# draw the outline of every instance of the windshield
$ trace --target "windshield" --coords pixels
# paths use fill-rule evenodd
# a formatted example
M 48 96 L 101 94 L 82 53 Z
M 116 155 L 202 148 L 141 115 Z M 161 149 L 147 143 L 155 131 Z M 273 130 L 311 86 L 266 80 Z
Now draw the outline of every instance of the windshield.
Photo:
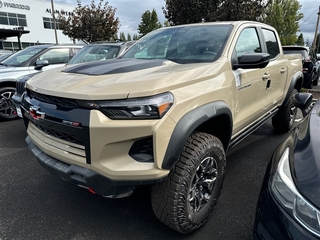
M 0 62 L 2 62 L 3 61 L 11 55 L 13 54 L 2 54 L 4 55 L 0 55 Z
M 123 55 L 122 58 L 151 59 L 166 59 L 180 63 L 186 63 L 209 62 L 215 61 L 220 55 L 223 49 L 233 25 L 227 25 L 223 24 L 219 25 L 204 25 L 185 26 L 169 28 L 164 28 L 151 32 L 140 40 Z
M 2 62 L 3 65 L 10 66 L 18 67 L 26 61 L 27 61 L 38 53 L 45 49 L 42 47 L 28 47 L 14 54 Z
M 116 58 L 120 49 L 120 46 L 104 45 L 88 45 L 80 50 L 69 62 L 68 65 L 69 65 L 86 62 L 97 61 L 109 59 Z

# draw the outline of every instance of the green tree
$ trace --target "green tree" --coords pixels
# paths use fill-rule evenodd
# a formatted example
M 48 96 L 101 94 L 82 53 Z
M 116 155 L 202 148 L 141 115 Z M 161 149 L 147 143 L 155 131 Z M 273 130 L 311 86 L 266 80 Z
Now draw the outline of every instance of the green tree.
M 303 46 L 304 44 L 304 40 L 302 32 L 298 37 L 296 44 L 296 45 Z
M 263 20 L 266 23 L 274 27 L 277 31 L 280 37 L 281 41 L 283 45 L 294 45 L 297 41 L 297 33 L 299 30 L 299 20 L 303 18 L 303 14 L 299 12 L 301 6 L 298 0 L 273 0 L 271 4 L 267 7 L 266 14 Z
M 142 20 L 138 27 L 138 33 L 140 34 L 140 38 L 141 37 L 154 30 L 162 27 L 161 23 L 159 22 L 157 14 L 155 10 L 153 9 L 151 13 L 149 10 L 148 10 L 143 13 L 141 19 L 142 17 Z
M 135 41 L 139 39 L 139 36 L 136 34 L 133 35 L 133 40 Z
M 219 7 L 217 9 L 215 4 L 213 10 L 210 14 L 209 12 L 208 18 L 206 18 L 206 21 L 236 21 L 241 20 L 260 21 L 265 13 L 265 10 L 272 0 L 244 0 L 230 1 L 218 0 Z
M 170 25 L 176 25 L 194 23 L 198 23 L 208 18 L 210 11 L 216 12 L 216 10 L 220 0 L 165 0 L 165 5 L 162 9 L 166 19 L 169 21 Z
M 231 0 L 227 1 L 223 0 L 165 0 L 166 4 L 163 8 L 163 12 L 170 25 L 174 25 L 203 22 L 214 21 L 246 20 L 260 20 L 266 9 L 271 0 Z
M 131 35 L 128 33 L 127 36 L 127 41 L 132 41 Z
M 305 45 L 309 47 L 311 47 L 310 40 L 308 39 L 305 41 Z
M 104 0 L 99 0 L 99 2 L 96 6 L 95 1 L 96 0 L 92 0 L 90 5 L 81 6 L 81 0 L 77 0 L 78 6 L 73 10 L 72 14 L 66 17 L 60 14 L 57 18 L 57 20 L 59 23 L 59 27 L 65 35 L 66 35 L 70 38 L 75 42 L 75 40 L 82 40 L 86 42 L 102 41 L 110 39 L 113 35 L 117 33 L 120 24 L 119 19 L 115 17 L 116 9 L 108 5 L 108 2 L 104 2 Z
M 170 22 L 167 20 L 165 20 L 163 24 L 164 27 L 169 27 L 170 26 Z
M 121 32 L 120 35 L 120 41 L 125 42 L 126 41 L 126 37 L 124 32 Z
M 113 34 L 108 40 L 113 41 L 118 41 L 121 39 L 119 38 L 117 33 Z

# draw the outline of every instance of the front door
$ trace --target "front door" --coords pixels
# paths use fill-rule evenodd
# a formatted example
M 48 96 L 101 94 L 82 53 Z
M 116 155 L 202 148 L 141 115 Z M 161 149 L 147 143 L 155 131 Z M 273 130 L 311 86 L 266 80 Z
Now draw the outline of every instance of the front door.
M 238 69 L 234 71 L 236 88 L 236 96 L 234 96 L 235 103 L 234 106 L 234 124 L 233 135 L 238 133 L 239 130 L 248 126 L 261 115 L 266 111 L 266 92 L 268 73 L 265 68 L 261 69 L 257 68 L 255 69 Z M 255 27 L 249 27 L 243 29 L 238 38 L 233 51 L 233 56 L 237 58 L 242 56 L 243 54 L 258 53 L 262 51 L 257 31 Z

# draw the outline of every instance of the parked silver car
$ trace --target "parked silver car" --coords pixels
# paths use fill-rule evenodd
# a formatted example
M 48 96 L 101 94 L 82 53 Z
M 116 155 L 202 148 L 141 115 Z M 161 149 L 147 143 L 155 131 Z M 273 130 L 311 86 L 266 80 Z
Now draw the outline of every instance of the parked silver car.
M 0 63 L 12 55 L 14 53 L 3 53 L 5 54 L 0 54 Z
M 31 46 L 24 49 L 12 55 L 5 60 L 0 63 L 0 119 L 12 119 L 17 117 L 17 113 L 13 103 L 12 103 L 11 99 L 15 91 L 16 83 L 16 79 L 22 76 L 28 75 L 41 70 L 44 65 L 51 64 L 42 70 L 42 71 L 50 69 L 54 67 L 61 66 L 65 65 L 84 45 L 78 45 L 70 44 L 68 45 L 41 45 Z
M 105 60 L 112 59 L 122 55 L 128 48 L 134 44 L 134 41 L 130 41 L 128 42 L 102 42 L 92 43 L 85 46 L 68 62 L 66 66 L 88 62 Z M 25 82 L 35 75 L 35 73 L 25 75 L 18 78 L 16 82 L 16 90 L 13 96 L 12 95 L 12 100 L 15 106 L 18 116 L 22 118 L 21 112 L 20 105 L 22 97 L 24 90 Z

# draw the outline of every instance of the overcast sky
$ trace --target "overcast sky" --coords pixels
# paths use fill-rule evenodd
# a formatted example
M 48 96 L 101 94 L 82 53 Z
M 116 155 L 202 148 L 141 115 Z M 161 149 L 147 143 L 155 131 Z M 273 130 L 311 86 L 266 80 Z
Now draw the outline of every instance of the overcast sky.
M 155 9 L 157 13 L 160 22 L 163 23 L 165 20 L 162 10 L 162 8 L 165 4 L 165 0 L 109 0 L 109 5 L 117 9 L 116 16 L 120 19 L 121 24 L 119 32 L 123 32 L 127 35 L 128 33 L 132 36 L 137 33 L 138 26 L 141 21 L 141 16 L 145 11 Z M 319 10 L 320 0 L 298 0 L 302 6 L 300 10 L 304 15 L 304 18 L 300 22 L 300 29 L 304 37 L 305 41 L 309 40 L 310 44 L 313 42 L 314 35 L 316 27 L 316 22 L 318 17 L 317 14 Z M 54 0 L 54 2 L 65 3 L 72 5 L 77 5 L 77 0 Z M 90 4 L 91 0 L 81 0 L 82 5 Z M 94 1 L 98 4 L 99 0 Z

